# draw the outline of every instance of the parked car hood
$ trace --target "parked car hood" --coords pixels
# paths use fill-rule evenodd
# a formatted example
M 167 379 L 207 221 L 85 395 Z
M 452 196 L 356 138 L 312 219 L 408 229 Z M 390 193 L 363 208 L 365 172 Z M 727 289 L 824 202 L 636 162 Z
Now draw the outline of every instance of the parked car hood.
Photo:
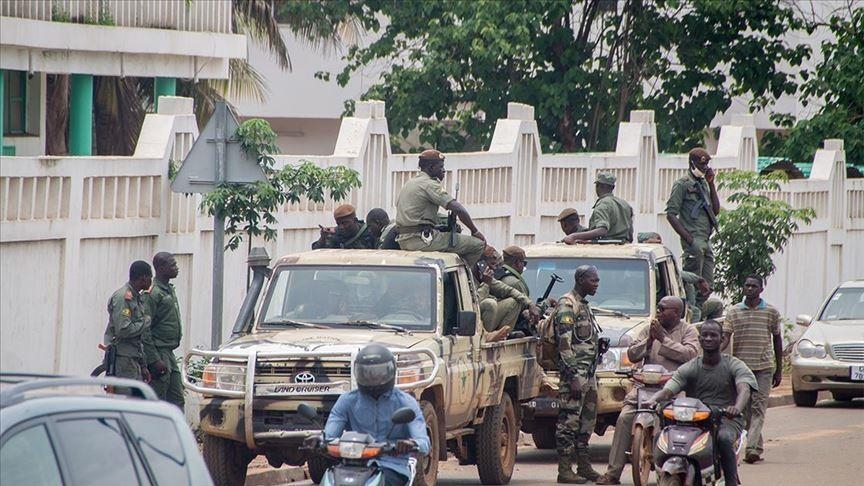
M 843 343 L 860 343 L 864 342 L 864 319 L 857 319 L 855 320 L 831 321 L 813 321 L 801 337 L 801 339 L 808 339 L 816 343 L 826 343 L 830 344 Z

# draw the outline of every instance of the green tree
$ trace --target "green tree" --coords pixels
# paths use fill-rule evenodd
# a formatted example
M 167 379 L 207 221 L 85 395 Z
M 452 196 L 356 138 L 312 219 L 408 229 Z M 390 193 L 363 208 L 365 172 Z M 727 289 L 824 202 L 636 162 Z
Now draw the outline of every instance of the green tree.
M 816 215 L 812 208 L 794 209 L 785 201 L 769 199 L 765 193 L 780 190 L 780 183 L 787 180 L 785 173 L 779 171 L 763 176 L 747 170 L 718 174 L 719 188 L 733 191 L 727 200 L 737 207 L 721 211 L 718 218 L 718 230 L 713 237 L 716 261 L 714 289 L 728 299 L 739 302 L 743 295 L 743 279 L 750 274 L 767 278 L 776 270 L 771 257 L 778 252 L 782 252 L 789 239 L 799 228 L 799 222 L 809 224 Z
M 363 97 L 382 99 L 388 103 L 388 125 L 402 137 L 419 128 L 420 142 L 448 150 L 484 145 L 489 140 L 496 120 L 504 116 L 508 100 L 534 105 L 544 149 L 554 151 L 601 150 L 614 148 L 617 126 L 634 109 L 654 109 L 661 132 L 660 149 L 680 148 L 696 142 L 715 114 L 729 108 L 733 96 L 750 95 L 754 109 L 796 88 L 795 77 L 780 70 L 779 65 L 797 66 L 810 53 L 806 46 L 788 47 L 780 38 L 801 26 L 790 6 L 773 0 L 645 0 L 451 1 L 447 2 L 367 0 L 361 3 L 373 14 L 387 19 L 379 29 L 380 38 L 367 46 L 355 46 L 345 55 L 349 65 L 335 77 L 342 86 L 359 70 L 376 61 L 388 61 L 392 66 Z M 321 7 L 334 10 L 327 1 Z
M 268 180 L 248 185 L 223 184 L 203 197 L 201 205 L 208 215 L 222 215 L 225 219 L 227 240 L 226 249 L 237 249 L 245 233 L 250 238 L 260 236 L 269 241 L 276 239 L 276 231 L 273 227 L 277 222 L 275 213 L 287 204 L 298 203 L 303 196 L 317 203 L 324 202 L 325 193 L 332 199 L 343 200 L 351 189 L 361 187 L 357 171 L 343 166 L 320 168 L 307 160 L 296 166 L 288 165 L 275 170 L 273 154 L 278 153 L 278 148 L 275 144 L 276 134 L 265 120 L 257 119 L 244 121 L 238 128 L 235 135 L 239 138 L 242 148 L 246 153 L 255 155 Z
M 864 7 L 848 12 L 842 12 L 832 17 L 828 25 L 834 38 L 822 43 L 823 62 L 817 65 L 815 72 L 802 86 L 801 93 L 804 103 L 821 103 L 821 107 L 811 119 L 803 120 L 792 126 L 793 118 L 787 115 L 777 115 L 772 118 L 782 126 L 792 127 L 786 136 L 766 137 L 763 146 L 767 153 L 788 158 L 796 162 L 811 161 L 824 140 L 830 138 L 843 138 L 848 164 L 864 165 L 864 83 L 861 79 L 864 65 Z

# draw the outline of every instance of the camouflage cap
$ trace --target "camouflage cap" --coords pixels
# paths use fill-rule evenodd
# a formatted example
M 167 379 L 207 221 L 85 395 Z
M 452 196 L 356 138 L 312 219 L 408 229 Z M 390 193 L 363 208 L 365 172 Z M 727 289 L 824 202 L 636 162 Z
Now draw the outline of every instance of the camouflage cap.
M 572 208 L 566 208 L 560 212 L 557 218 L 557 221 L 562 221 L 574 215 L 578 216 L 578 212 L 576 209 Z
M 334 215 L 334 219 L 338 220 L 338 219 L 350 216 L 355 216 L 356 211 L 353 205 L 349 204 L 342 204 L 335 209 L 333 215 Z
M 614 187 L 616 183 L 617 179 L 615 175 L 610 172 L 597 172 L 596 179 L 595 183 L 603 184 Z
M 694 163 L 699 162 L 707 162 L 711 160 L 711 156 L 705 149 L 701 148 L 695 148 L 689 151 L 689 160 Z
M 434 149 L 427 149 L 419 154 L 419 159 L 422 161 L 433 161 L 444 160 L 445 156 L 439 151 Z
M 515 260 L 523 260 L 526 258 L 526 254 L 522 248 L 518 246 L 513 245 L 508 247 L 503 250 L 504 256 L 511 258 Z

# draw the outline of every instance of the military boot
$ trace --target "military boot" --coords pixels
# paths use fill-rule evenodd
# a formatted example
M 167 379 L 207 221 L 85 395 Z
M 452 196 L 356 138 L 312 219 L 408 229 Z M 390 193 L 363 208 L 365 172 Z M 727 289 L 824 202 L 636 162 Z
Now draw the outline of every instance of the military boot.
M 585 484 L 588 480 L 575 474 L 572 469 L 572 463 L 570 457 L 559 457 L 557 483 L 562 484 Z
M 578 476 L 585 478 L 593 482 L 600 478 L 601 474 L 592 468 L 590 460 L 590 453 L 588 449 L 578 449 L 576 453 L 577 472 Z

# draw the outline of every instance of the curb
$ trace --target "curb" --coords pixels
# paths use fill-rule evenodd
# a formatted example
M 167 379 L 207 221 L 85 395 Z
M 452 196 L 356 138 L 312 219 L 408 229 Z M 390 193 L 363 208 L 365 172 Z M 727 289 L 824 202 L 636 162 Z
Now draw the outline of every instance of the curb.
M 284 466 L 278 469 L 272 469 L 250 474 L 246 476 L 245 486 L 272 486 L 302 481 L 308 478 L 305 466 Z

